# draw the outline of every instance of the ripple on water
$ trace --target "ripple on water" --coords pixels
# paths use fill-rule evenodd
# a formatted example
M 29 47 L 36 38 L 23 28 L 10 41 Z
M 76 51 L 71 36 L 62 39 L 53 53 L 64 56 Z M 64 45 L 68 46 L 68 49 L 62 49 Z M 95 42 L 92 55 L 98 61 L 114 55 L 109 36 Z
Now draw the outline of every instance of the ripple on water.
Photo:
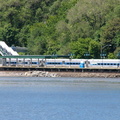
M 45 78 L 23 77 L 0 77 L 0 119 L 3 120 L 119 120 L 120 116 L 119 114 L 120 112 L 120 88 L 119 81 L 118 79 L 114 79 L 92 78 Z

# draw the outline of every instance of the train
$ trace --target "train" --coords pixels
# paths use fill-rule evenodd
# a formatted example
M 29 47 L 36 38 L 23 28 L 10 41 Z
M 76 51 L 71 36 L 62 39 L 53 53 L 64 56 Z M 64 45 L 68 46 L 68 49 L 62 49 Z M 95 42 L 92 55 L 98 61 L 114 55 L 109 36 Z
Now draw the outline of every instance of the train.
M 16 65 L 21 66 L 19 65 L 26 66 L 35 66 L 39 67 L 37 66 L 42 67 L 71 67 L 86 68 L 88 67 L 93 68 L 91 67 L 95 68 L 106 67 L 111 68 L 115 68 L 120 67 L 120 59 L 30 59 L 26 58 L 28 59 L 18 58 L 20 59 L 6 59 L 5 64 L 5 65 L 18 66 Z

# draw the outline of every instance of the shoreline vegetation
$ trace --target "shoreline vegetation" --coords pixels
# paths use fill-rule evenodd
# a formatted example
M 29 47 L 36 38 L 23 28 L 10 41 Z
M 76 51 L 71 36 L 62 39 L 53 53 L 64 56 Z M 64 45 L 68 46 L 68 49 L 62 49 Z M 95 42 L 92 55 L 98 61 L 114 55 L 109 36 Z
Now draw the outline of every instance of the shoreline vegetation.
M 93 78 L 120 78 L 120 73 L 107 73 L 103 72 L 105 73 L 95 72 L 53 72 L 37 71 L 0 71 L 0 77 L 8 77 L 6 76 L 14 77 L 73 77 L 78 78 L 82 77 Z

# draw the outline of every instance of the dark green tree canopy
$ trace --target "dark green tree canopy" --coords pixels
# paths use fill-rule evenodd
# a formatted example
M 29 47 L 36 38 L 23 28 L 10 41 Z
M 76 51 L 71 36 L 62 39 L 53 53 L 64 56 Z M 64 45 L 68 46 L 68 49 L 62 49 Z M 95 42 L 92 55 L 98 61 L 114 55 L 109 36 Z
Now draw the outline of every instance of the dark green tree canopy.
M 119 52 L 120 44 L 120 0 L 0 0 L 0 40 L 4 41 L 10 46 L 14 45 L 17 46 L 21 46 L 28 47 L 28 54 L 44 55 L 51 54 L 57 54 L 66 55 L 72 53 L 75 58 L 85 58 L 84 53 L 89 52 L 91 58 L 100 58 L 100 52 L 101 46 L 107 45 L 111 44 L 111 47 L 106 47 L 105 51 L 109 58 L 116 58 L 116 54 Z

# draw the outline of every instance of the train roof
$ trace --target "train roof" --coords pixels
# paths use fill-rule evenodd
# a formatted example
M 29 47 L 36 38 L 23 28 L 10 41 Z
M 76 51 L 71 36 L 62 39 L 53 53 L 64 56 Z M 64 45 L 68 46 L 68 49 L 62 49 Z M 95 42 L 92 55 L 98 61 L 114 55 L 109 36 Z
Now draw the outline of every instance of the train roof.
M 36 59 L 34 58 L 38 59 L 39 58 L 44 59 L 57 58 L 69 58 L 70 56 L 65 55 L 67 56 L 63 55 L 18 55 L 14 56 L 13 55 L 9 56 L 0 56 L 0 58 L 28 58 L 33 59 L 31 58 Z

